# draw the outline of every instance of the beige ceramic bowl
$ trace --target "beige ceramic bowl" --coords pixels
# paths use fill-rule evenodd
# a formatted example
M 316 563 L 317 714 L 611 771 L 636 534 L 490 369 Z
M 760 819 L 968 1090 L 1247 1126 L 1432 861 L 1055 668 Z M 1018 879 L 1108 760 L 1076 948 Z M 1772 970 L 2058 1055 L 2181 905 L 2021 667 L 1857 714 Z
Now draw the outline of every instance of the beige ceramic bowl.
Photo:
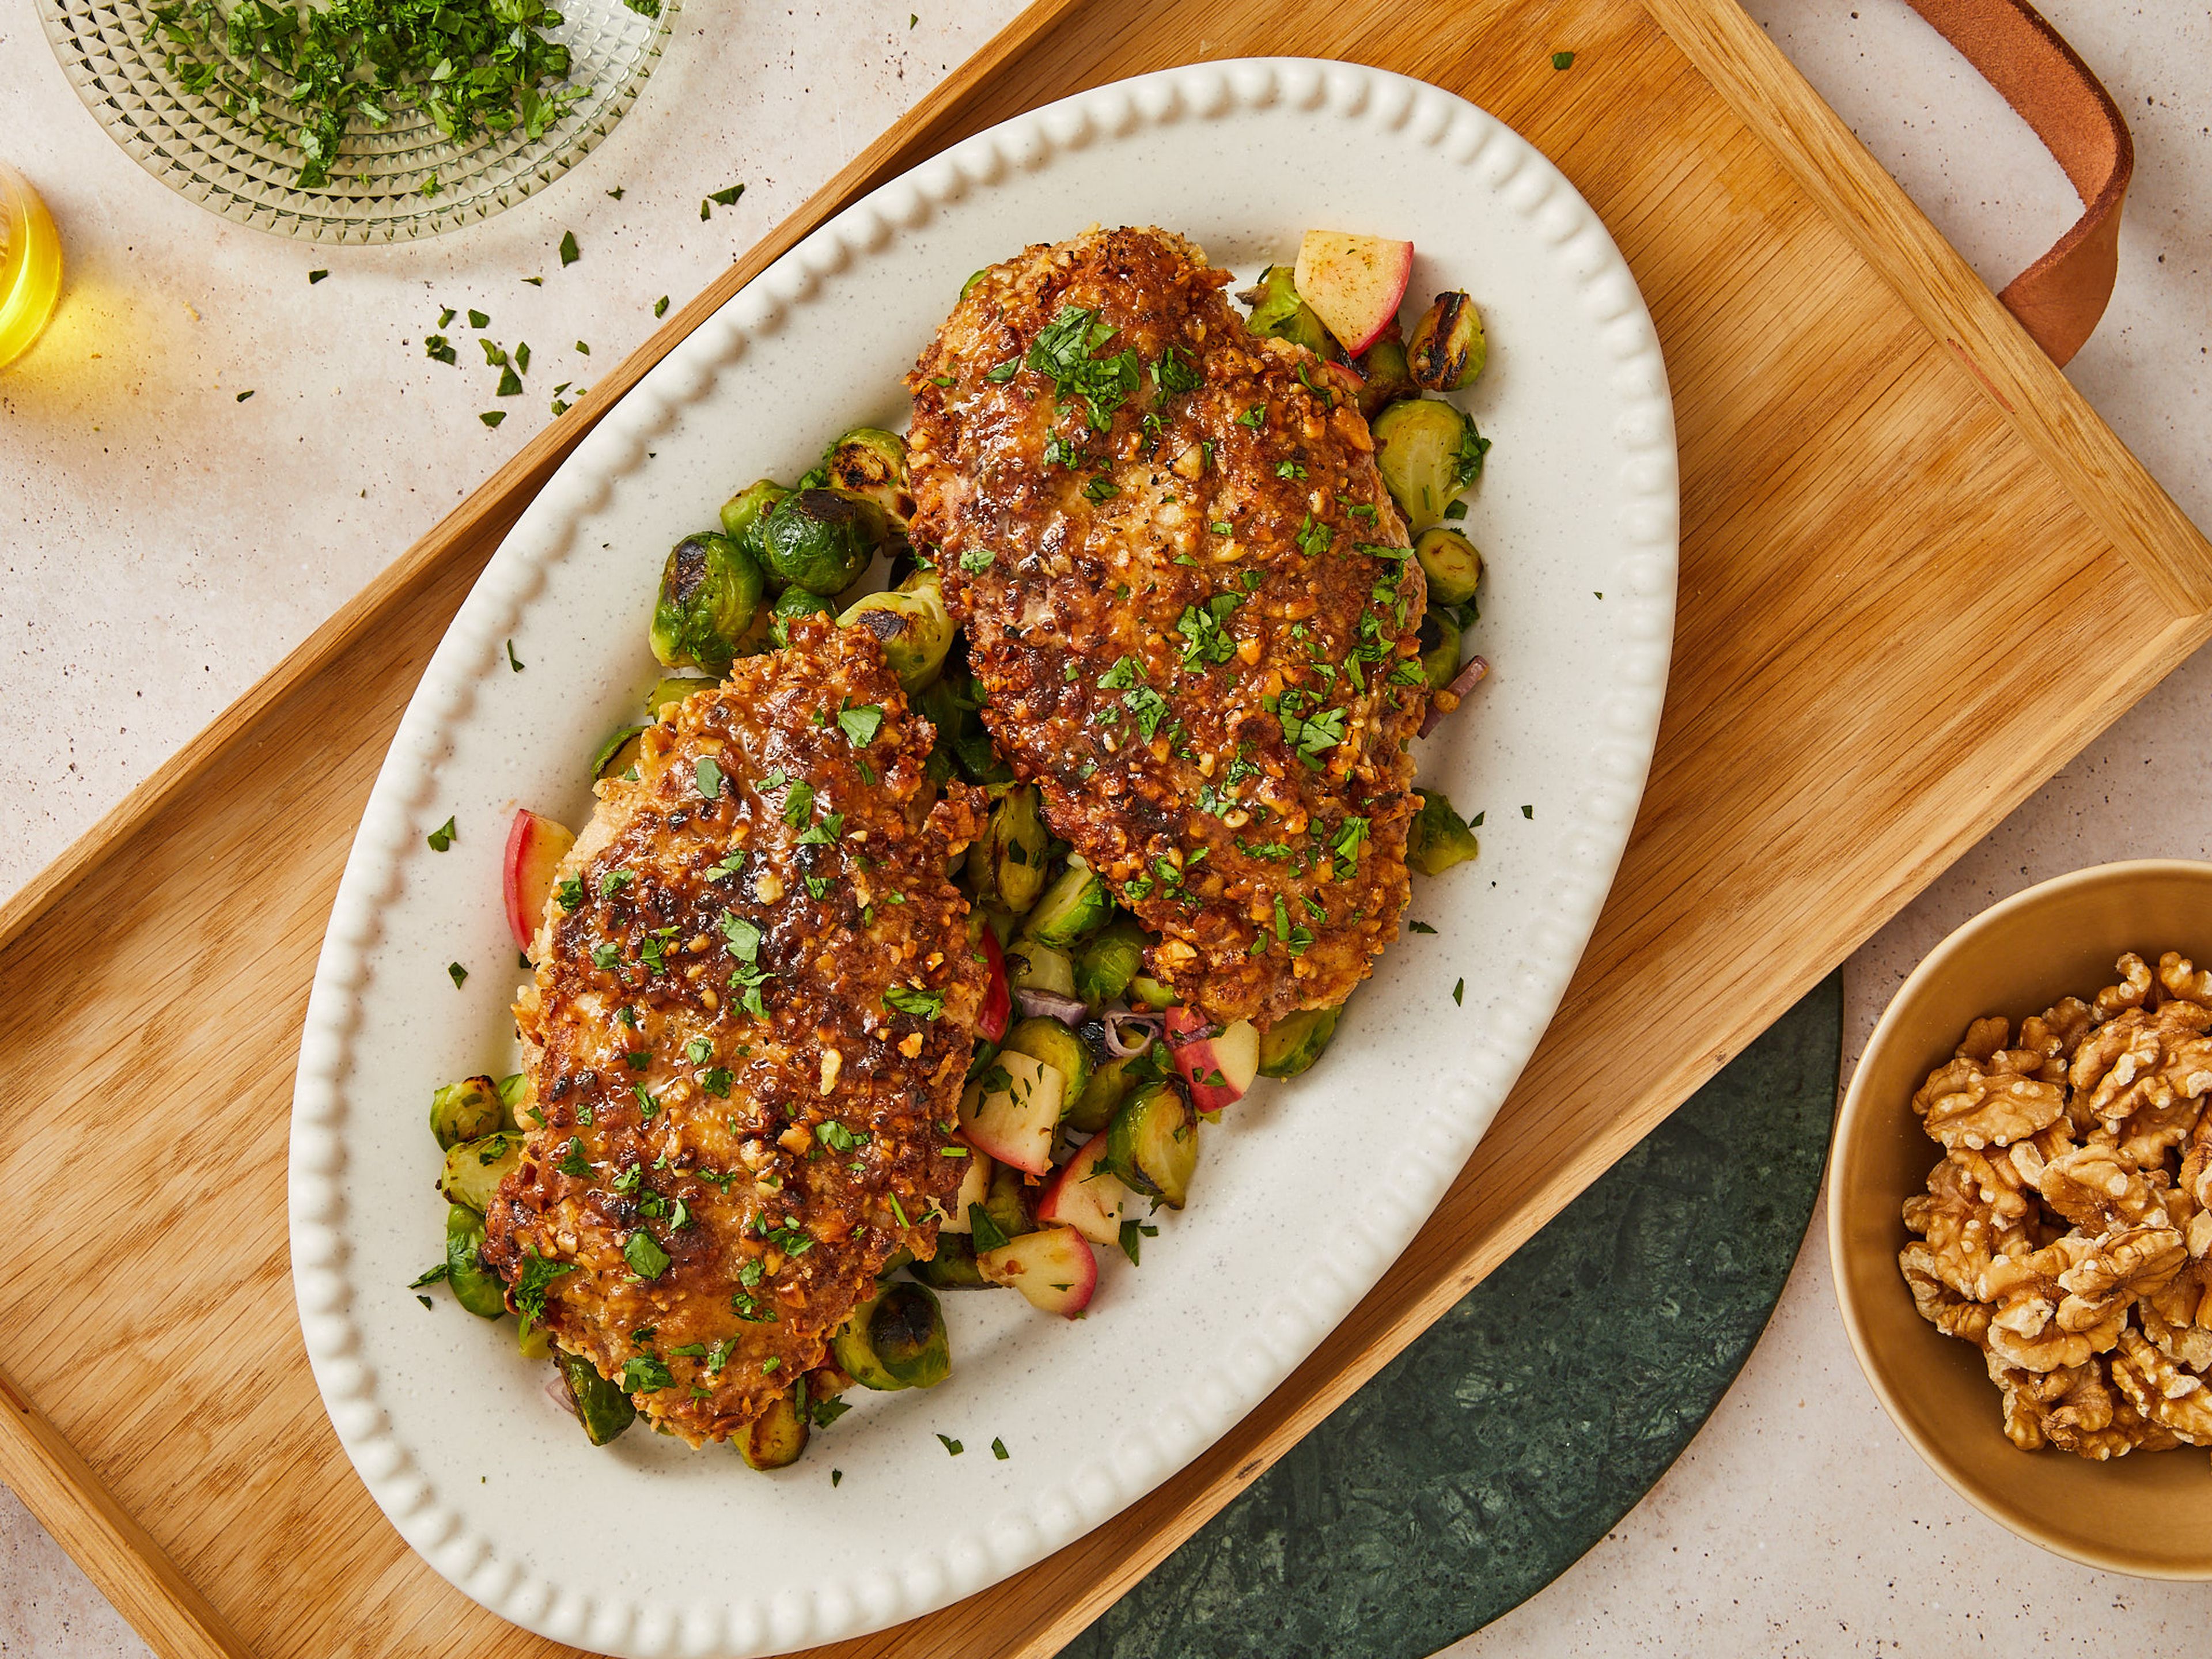
M 2024 1454 L 2002 1434 L 1998 1395 L 1972 1346 L 1942 1334 L 1918 1316 L 1895 1261 L 1907 1237 L 1899 1213 L 1904 1200 L 1921 1189 L 1940 1152 L 1912 1114 L 1909 1101 L 1929 1071 L 1950 1056 L 1971 1019 L 1996 1012 L 2017 1021 L 2069 994 L 2087 997 L 2112 981 L 2115 958 L 2131 949 L 2153 963 L 2167 948 L 2212 963 L 2212 863 L 2147 860 L 2101 866 L 2051 880 L 2006 900 L 1960 927 L 1917 968 L 1889 1005 L 1864 1051 L 1839 1115 L 1829 1182 L 1829 1238 L 1842 1316 L 1862 1368 L 1889 1414 L 1922 1455 L 1955 1490 L 1990 1516 L 2035 1544 L 2091 1565 L 2152 1578 L 2212 1579 L 2212 1455 L 2201 1449 L 2130 1455 L 2100 1465 L 2055 1449 Z

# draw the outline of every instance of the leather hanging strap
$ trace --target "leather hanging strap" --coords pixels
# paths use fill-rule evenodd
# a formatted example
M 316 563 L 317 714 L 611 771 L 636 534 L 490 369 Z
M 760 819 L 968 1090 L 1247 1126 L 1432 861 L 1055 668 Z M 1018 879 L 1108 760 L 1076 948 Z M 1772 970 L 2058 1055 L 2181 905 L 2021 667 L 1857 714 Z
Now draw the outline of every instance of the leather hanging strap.
M 2087 64 L 2027 0 L 1907 0 L 1909 3 L 1968 60 L 2030 125 L 2067 173 L 2085 208 L 2081 218 L 2046 252 L 2007 285 L 1999 296 L 2054 362 L 2063 365 L 2085 343 L 2104 313 L 2115 282 L 2121 210 L 2133 167 L 2133 142 L 2119 109 Z

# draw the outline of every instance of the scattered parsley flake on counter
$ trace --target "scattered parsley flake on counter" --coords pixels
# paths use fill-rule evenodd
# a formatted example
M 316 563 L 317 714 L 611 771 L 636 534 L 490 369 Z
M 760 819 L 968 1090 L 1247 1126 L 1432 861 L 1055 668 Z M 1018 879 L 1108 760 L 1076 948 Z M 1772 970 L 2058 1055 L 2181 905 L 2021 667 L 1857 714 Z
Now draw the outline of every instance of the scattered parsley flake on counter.
M 703 222 L 711 219 L 712 210 L 710 202 L 703 197 L 699 203 L 699 218 Z
M 718 205 L 726 207 L 734 205 L 744 191 L 746 185 L 740 184 L 709 193 L 709 200 Z
M 467 313 L 468 320 L 471 328 L 480 331 L 488 327 L 490 320 L 489 314 L 471 307 Z
M 427 1310 L 431 1310 L 434 1305 L 430 1297 L 418 1293 L 416 1298 L 422 1306 Z
M 578 339 L 574 343 L 574 349 L 576 352 L 588 356 L 591 353 L 591 349 L 586 342 Z
M 1430 925 L 1419 921 L 1409 921 L 1409 929 L 1412 933 L 1433 936 L 1438 931 Z
M 241 404 L 255 395 L 253 390 L 248 390 L 236 394 L 235 401 Z
M 1478 828 L 1482 826 L 1486 814 L 1484 811 L 1479 811 L 1469 822 L 1469 828 Z
M 956 1456 L 961 1455 L 963 1449 L 962 1443 L 940 1432 L 935 1436 L 943 1444 L 950 1455 Z
M 460 988 L 468 976 L 468 970 L 461 964 L 457 962 L 448 963 L 447 972 L 456 989 Z
M 565 229 L 558 248 L 561 263 L 564 268 L 576 262 L 581 256 L 573 231 Z
M 909 20 L 909 30 L 913 29 L 918 23 L 918 14 L 910 14 Z
M 478 343 L 483 350 L 487 366 L 495 367 L 505 367 L 508 365 L 508 357 L 504 349 L 487 339 L 480 338 Z
M 442 307 L 437 326 L 441 330 L 450 325 L 458 313 L 452 307 Z
M 506 417 L 507 410 L 495 410 L 482 412 L 477 417 L 486 427 L 495 428 L 501 423 Z
M 624 1260 L 633 1273 L 641 1279 L 649 1281 L 659 1278 L 671 1264 L 672 1258 L 647 1232 L 641 1230 L 631 1234 L 623 1247 Z
M 1521 808 L 1524 818 L 1533 819 L 1533 805 L 1523 804 Z
M 518 372 L 526 374 L 529 368 L 531 350 L 526 342 L 519 343 L 514 358 L 514 366 Z
M 1553 53 L 1551 59 L 1552 65 L 1555 71 L 1563 71 L 1571 67 L 1576 58 L 1576 53 L 1571 51 L 1564 51 Z
M 652 308 L 653 316 L 658 319 L 665 315 L 670 305 L 670 297 L 665 295 L 658 299 Z
M 833 1489 L 841 1484 L 843 1472 L 839 1468 L 833 1468 L 830 1473 Z
M 311 285 L 318 284 L 331 274 L 327 269 L 311 270 L 307 274 L 307 280 Z
M 995 1437 L 992 1443 L 992 1449 L 994 1457 L 999 1461 L 1008 1461 L 1010 1455 L 1002 1439 Z
M 523 672 L 526 665 L 516 656 L 511 639 L 505 642 L 506 655 L 511 672 Z
M 502 365 L 501 378 L 495 391 L 495 396 L 505 397 L 518 395 L 523 392 L 524 386 L 512 364 Z
M 1456 981 L 1453 988 L 1452 995 L 1455 1005 L 1463 1006 L 1463 1000 L 1465 983 L 1463 977 Z
M 532 276 L 521 279 L 525 283 L 543 288 L 544 279 L 540 276 Z
M 456 818 L 450 815 L 446 823 L 428 834 L 426 838 L 428 844 L 432 850 L 441 853 L 449 850 L 456 838 Z

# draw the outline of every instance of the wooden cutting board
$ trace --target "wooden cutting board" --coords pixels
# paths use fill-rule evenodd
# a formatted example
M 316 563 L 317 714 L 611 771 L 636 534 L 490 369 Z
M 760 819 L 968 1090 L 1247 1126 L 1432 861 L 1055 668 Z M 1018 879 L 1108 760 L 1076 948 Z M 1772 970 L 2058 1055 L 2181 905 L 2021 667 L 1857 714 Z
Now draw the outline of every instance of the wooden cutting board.
M 0 914 L 0 1188 L 13 1193 L 0 1257 L 0 1473 L 156 1646 L 169 1654 L 541 1656 L 556 1650 L 480 1612 L 410 1554 L 371 1504 L 326 1425 L 299 1341 L 287 1264 L 284 1160 L 296 1033 L 336 880 L 386 743 L 441 629 L 505 530 L 595 416 L 727 295 L 839 204 L 961 137 L 1025 107 L 1122 76 L 1205 58 L 1279 52 L 1346 58 L 1428 78 L 1493 111 L 1553 156 L 1609 223 L 1651 304 L 1674 385 L 1684 472 L 1681 599 L 1673 682 L 1648 795 L 1620 877 L 1561 1013 L 1492 1132 L 1428 1227 L 1329 1342 L 1220 1443 L 1143 1502 L 1030 1571 L 932 1617 L 833 1651 L 966 1659 L 1048 1654 L 1377 1368 L 2212 631 L 2212 550 L 1732 0 L 1047 0 L 1024 16 L 517 458 Z

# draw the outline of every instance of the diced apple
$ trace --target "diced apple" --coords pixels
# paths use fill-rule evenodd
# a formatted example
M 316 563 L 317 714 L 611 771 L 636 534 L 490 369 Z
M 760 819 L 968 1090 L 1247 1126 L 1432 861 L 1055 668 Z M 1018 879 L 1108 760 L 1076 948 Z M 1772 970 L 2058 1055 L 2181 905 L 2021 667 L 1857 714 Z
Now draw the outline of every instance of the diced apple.
M 988 1157 L 1031 1175 L 1042 1176 L 1049 1170 L 1051 1139 L 1059 1121 L 1066 1079 L 1058 1069 L 1023 1054 L 1006 1050 L 997 1056 L 981 1079 L 969 1085 L 960 1102 L 959 1118 L 963 1138 Z
M 1241 1098 L 1249 1089 L 1259 1069 L 1261 1039 L 1256 1027 L 1242 1019 L 1218 1029 L 1192 1010 L 1182 1006 L 1168 1011 L 1165 1018 L 1167 1038 L 1174 1063 L 1188 1085 L 1193 1106 L 1200 1112 L 1215 1112 Z
M 1414 248 L 1411 242 L 1337 231 L 1308 230 L 1302 241 L 1292 278 L 1298 295 L 1322 319 L 1350 356 L 1365 352 L 1396 318 L 1410 277 Z
M 981 930 L 981 941 L 988 968 L 988 981 L 977 1025 L 981 1035 L 994 1042 L 1004 1038 L 1010 1021 L 1012 1003 L 1003 950 L 994 932 L 987 921 Z
M 940 1233 L 972 1233 L 969 1206 L 986 1202 L 995 1161 L 970 1145 L 967 1157 L 963 1161 L 963 1178 L 960 1188 L 947 1206 L 939 1224 Z
M 512 822 L 503 858 L 502 879 L 504 901 L 511 931 L 519 950 L 527 953 L 549 904 L 558 868 L 574 844 L 575 836 L 562 824 L 525 809 L 518 809 Z
M 1103 1246 L 1118 1243 L 1121 1226 L 1137 1195 L 1102 1162 L 1108 1148 L 1108 1137 L 1100 1133 L 1079 1148 L 1044 1188 L 1036 1212 L 1041 1221 L 1073 1226 L 1091 1242 Z
M 1000 1247 L 976 1253 L 977 1270 L 988 1284 L 1014 1287 L 1037 1309 L 1072 1318 L 1083 1311 L 1092 1299 L 1099 1275 L 1090 1243 L 1071 1225 L 1049 1225 L 1013 1239 Z

